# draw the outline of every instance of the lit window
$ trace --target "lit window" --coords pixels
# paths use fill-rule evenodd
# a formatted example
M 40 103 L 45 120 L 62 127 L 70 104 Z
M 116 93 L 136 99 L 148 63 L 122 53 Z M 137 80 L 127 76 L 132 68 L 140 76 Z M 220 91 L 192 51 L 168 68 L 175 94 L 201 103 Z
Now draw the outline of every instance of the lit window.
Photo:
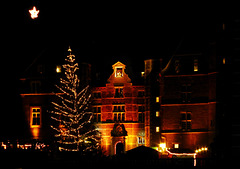
M 145 73 L 146 72 L 141 72 L 141 77 L 144 77 Z
M 159 103 L 159 97 L 156 97 L 156 103 Z
M 156 117 L 159 117 L 160 115 L 159 111 L 156 111 Z
M 198 59 L 194 59 L 194 72 L 197 72 L 198 70 Z
M 160 128 L 158 127 L 156 127 L 156 132 L 159 132 L 160 130 Z
M 175 149 L 179 148 L 179 144 L 174 144 L 174 148 L 177 148 Z
M 61 65 L 57 65 L 56 68 L 56 73 L 61 73 Z
M 226 64 L 226 58 L 223 58 L 223 64 Z
M 31 127 L 40 127 L 41 123 L 41 107 L 31 107 L 31 122 L 30 123 Z
M 115 70 L 115 77 L 122 77 L 123 75 L 123 70 L 122 69 L 124 68 L 120 67 L 116 67 Z
M 139 136 L 137 137 L 138 139 L 138 144 L 145 144 L 145 140 L 143 136 Z

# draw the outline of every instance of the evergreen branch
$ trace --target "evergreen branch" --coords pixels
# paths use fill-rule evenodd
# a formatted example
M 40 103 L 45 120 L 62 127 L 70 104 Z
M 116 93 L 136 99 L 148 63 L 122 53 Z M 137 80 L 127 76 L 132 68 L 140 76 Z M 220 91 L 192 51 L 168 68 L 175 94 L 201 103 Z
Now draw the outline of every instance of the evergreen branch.
M 55 85 L 57 89 L 61 91 L 64 95 L 55 94 L 60 100 L 60 102 L 52 102 L 54 110 L 50 112 L 52 115 L 51 119 L 65 127 L 61 128 L 60 125 L 58 127 L 50 126 L 57 132 L 54 136 L 58 138 L 58 143 L 60 143 L 59 150 L 70 151 L 68 150 L 74 151 L 81 150 L 85 151 L 94 149 L 99 146 L 99 140 L 97 136 L 96 138 L 97 131 L 93 125 L 92 127 L 91 121 L 94 115 L 89 110 L 89 106 L 91 95 L 89 92 L 89 85 L 84 88 L 79 92 L 79 85 L 80 81 L 76 72 L 79 68 L 78 67 L 78 63 L 75 63 L 75 56 L 70 54 L 65 59 L 67 63 L 62 66 L 65 70 L 65 77 L 60 79 L 60 85 Z M 91 144 L 84 142 L 89 139 L 93 141 Z M 65 147 L 64 145 L 67 145 L 71 147 Z

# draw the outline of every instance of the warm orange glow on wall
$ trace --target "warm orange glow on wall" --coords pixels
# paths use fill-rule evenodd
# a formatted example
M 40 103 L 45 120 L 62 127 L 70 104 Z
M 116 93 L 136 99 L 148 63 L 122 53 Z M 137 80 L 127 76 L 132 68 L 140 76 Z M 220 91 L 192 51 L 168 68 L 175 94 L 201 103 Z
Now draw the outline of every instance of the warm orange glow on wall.
M 38 139 L 39 138 L 40 128 L 32 128 L 31 130 L 33 138 L 34 139 Z

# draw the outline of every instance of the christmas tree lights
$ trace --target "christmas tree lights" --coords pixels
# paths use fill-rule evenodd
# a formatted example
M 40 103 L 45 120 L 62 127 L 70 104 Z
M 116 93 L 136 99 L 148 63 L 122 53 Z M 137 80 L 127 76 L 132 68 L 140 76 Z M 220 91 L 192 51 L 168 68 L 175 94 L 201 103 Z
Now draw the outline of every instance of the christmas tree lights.
M 51 128 L 56 132 L 55 136 L 59 145 L 59 151 L 87 151 L 98 150 L 100 146 L 100 133 L 96 129 L 92 121 L 93 119 L 93 114 L 90 109 L 90 100 L 91 96 L 89 86 L 87 86 L 83 89 L 80 89 L 80 81 L 77 74 L 78 67 L 78 63 L 75 62 L 75 55 L 71 55 L 71 49 L 69 48 L 70 53 L 67 57 L 66 61 L 67 63 L 62 66 L 65 71 L 65 77 L 60 78 L 60 84 L 55 87 L 60 90 L 61 94 L 56 94 L 58 102 L 52 102 L 53 110 L 49 112 L 53 115 L 51 117 L 54 125 L 51 125 Z

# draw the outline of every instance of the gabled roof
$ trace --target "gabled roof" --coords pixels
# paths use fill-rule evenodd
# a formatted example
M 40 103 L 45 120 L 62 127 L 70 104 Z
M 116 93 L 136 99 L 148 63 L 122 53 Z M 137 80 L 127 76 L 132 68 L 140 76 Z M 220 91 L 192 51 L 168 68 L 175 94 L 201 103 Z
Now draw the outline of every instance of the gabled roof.
M 119 61 L 114 64 L 112 66 L 113 70 L 115 67 L 122 67 L 124 70 L 126 67 L 126 65 L 122 63 Z
M 125 83 L 131 83 L 131 80 L 125 72 L 126 65 L 122 63 L 119 61 L 117 62 L 116 63 L 112 65 L 113 71 L 113 73 L 111 75 L 108 80 L 109 83 L 112 83 L 116 85 L 123 85 Z

